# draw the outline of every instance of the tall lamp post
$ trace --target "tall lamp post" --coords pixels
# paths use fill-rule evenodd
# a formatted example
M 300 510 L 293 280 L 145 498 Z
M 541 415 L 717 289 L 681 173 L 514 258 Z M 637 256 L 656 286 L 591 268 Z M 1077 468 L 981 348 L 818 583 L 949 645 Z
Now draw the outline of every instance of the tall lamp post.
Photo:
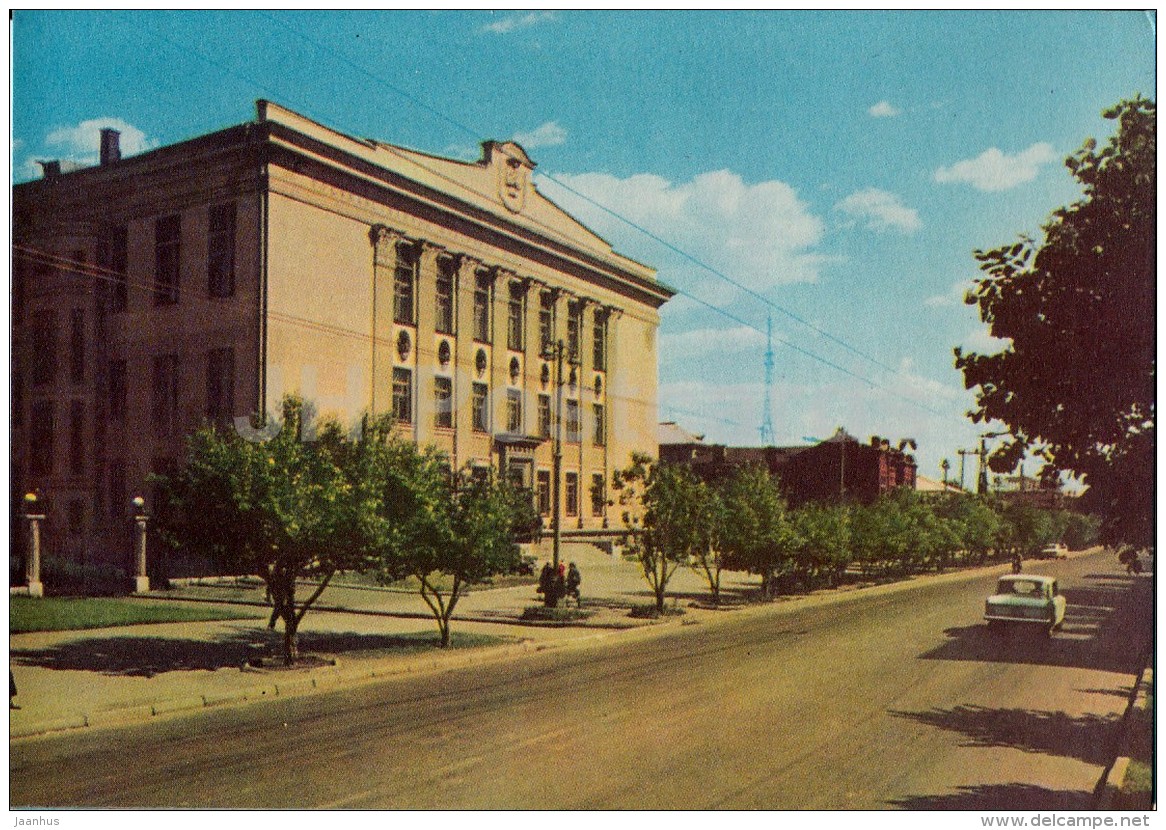
M 561 533 L 561 492 L 560 485 L 562 466 L 562 402 L 564 342 L 560 339 L 544 345 L 543 354 L 544 359 L 555 361 L 555 380 L 556 396 L 552 472 L 552 504 L 553 566 L 557 571 L 560 561 Z

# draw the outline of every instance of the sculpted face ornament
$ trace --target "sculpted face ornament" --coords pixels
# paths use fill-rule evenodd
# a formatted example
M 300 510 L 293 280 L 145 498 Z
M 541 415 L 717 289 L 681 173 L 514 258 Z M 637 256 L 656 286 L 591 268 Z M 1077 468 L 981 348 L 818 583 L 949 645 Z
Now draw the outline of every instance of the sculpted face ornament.
M 498 194 L 501 201 L 511 212 L 518 213 L 525 207 L 530 186 L 531 171 L 534 166 L 520 146 L 511 142 L 501 145 L 495 145 L 493 162 L 497 173 Z

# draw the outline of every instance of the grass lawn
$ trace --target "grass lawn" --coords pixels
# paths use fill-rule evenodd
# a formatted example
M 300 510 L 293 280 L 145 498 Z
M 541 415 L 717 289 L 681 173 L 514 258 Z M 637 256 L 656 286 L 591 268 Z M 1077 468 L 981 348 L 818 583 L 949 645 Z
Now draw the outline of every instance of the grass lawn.
M 1130 714 L 1130 743 L 1128 750 L 1131 761 L 1113 805 L 1113 809 L 1140 810 L 1151 808 L 1153 785 L 1153 734 L 1155 701 L 1153 680 L 1150 680 L 1147 696 L 1142 705 L 1134 707 Z
M 110 598 L 33 598 L 13 596 L 10 603 L 10 633 L 88 629 L 149 623 L 188 622 L 253 618 L 262 614 L 253 610 L 210 606 L 203 607 Z

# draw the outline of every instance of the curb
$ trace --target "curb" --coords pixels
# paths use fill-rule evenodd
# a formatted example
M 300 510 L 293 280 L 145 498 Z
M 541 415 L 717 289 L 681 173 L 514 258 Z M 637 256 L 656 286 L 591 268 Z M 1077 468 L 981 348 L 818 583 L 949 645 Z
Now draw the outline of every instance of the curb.
M 391 677 L 418 675 L 464 668 L 495 661 L 567 647 L 576 640 L 542 643 L 525 640 L 519 643 L 421 658 L 417 660 L 396 661 L 396 665 L 374 664 L 344 670 L 334 666 L 315 669 L 310 675 L 234 690 L 169 699 L 148 704 L 78 714 L 27 724 L 10 729 L 10 740 L 30 738 L 90 728 L 123 727 L 147 722 L 170 715 L 187 715 L 201 710 L 231 707 L 265 699 L 300 697 L 319 692 L 336 691 Z M 596 633 L 577 639 L 587 642 L 605 638 L 617 632 Z
M 1144 704 L 1148 696 L 1148 685 L 1153 682 L 1153 668 L 1147 665 L 1139 675 L 1125 712 L 1122 717 L 1121 737 L 1118 746 L 1119 755 L 1115 760 L 1103 773 L 1095 790 L 1096 810 L 1114 810 L 1113 804 L 1122 787 L 1128 767 L 1132 760 L 1127 754 L 1131 740 L 1131 731 L 1133 727 L 1133 720 L 1131 716 L 1134 710 Z

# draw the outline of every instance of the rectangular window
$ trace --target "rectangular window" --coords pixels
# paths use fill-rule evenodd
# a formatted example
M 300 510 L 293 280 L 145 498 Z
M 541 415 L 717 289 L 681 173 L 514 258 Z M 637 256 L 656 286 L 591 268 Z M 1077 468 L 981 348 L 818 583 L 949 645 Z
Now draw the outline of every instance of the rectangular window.
M 542 292 L 540 296 L 539 326 L 540 336 L 540 351 L 545 354 L 552 344 L 554 335 L 554 295 L 550 292 Z
M 233 202 L 211 207 L 208 212 L 208 251 L 207 260 L 208 282 L 208 292 L 211 297 L 229 297 L 233 295 L 235 286 L 236 203 Z
M 522 430 L 522 407 L 521 392 L 517 390 L 507 390 L 507 429 L 510 434 L 520 434 Z
M 476 341 L 489 342 L 490 329 L 489 324 L 490 316 L 489 312 L 491 280 L 488 275 L 480 273 L 476 276 L 475 284 L 473 318 L 473 336 Z
M 579 512 L 578 474 L 573 472 L 567 472 L 565 475 L 565 512 L 567 516 L 577 516 Z
M 110 420 L 117 423 L 124 423 L 126 418 L 127 391 L 126 378 L 126 360 L 110 361 L 108 368 L 108 411 Z
M 23 422 L 23 379 L 20 373 L 14 371 L 11 376 L 11 418 L 13 427 L 20 427 Z
M 58 343 L 57 320 L 55 312 L 50 309 L 42 309 L 35 314 L 31 331 L 32 361 L 32 381 L 34 386 L 42 386 L 51 385 L 55 380 L 57 368 L 57 356 Z
M 109 468 L 108 511 L 109 519 L 116 520 L 123 518 L 128 507 L 127 502 L 127 475 L 125 461 L 112 461 Z
M 53 438 L 55 433 L 54 424 L 54 406 L 52 400 L 42 400 L 33 403 L 30 414 L 29 435 L 29 454 L 28 458 L 29 472 L 33 475 L 43 476 L 52 475 L 54 466 Z
M 109 298 L 109 309 L 115 312 L 125 311 L 128 304 L 128 279 L 127 275 L 128 253 L 128 231 L 125 225 L 108 228 L 98 240 L 97 257 L 97 264 L 101 270 L 99 280 L 105 288 L 104 295 Z
M 414 321 L 414 292 L 417 258 L 412 248 L 405 246 L 397 246 L 397 262 L 394 272 L 394 321 L 399 324 L 411 325 Z
M 565 439 L 569 442 L 579 442 L 581 439 L 581 432 L 579 418 L 579 407 L 578 400 L 566 400 L 566 419 L 565 428 L 567 434 Z
M 591 499 L 591 509 L 593 517 L 601 517 L 604 513 L 606 499 L 605 490 L 605 478 L 603 474 L 599 473 L 592 474 Z
M 539 435 L 544 438 L 551 438 L 551 414 L 550 395 L 540 394 L 538 397 L 538 413 Z
M 152 367 L 152 421 L 155 435 L 159 437 L 167 437 L 175 434 L 177 427 L 178 397 L 178 380 L 177 376 L 178 360 L 177 355 L 162 355 L 154 357 Z
M 487 432 L 487 385 L 475 382 L 472 386 L 472 427 L 475 432 Z
M 81 385 L 84 381 L 85 349 L 85 316 L 84 309 L 76 308 L 72 310 L 71 322 L 70 359 L 70 380 L 73 385 Z
M 411 398 L 412 394 L 412 374 L 411 370 L 399 367 L 394 367 L 393 372 L 393 417 L 399 423 L 412 424 Z
M 605 313 L 597 312 L 594 319 L 593 338 L 593 368 L 597 371 L 606 371 L 606 352 L 607 318 Z
M 550 471 L 542 470 L 537 471 L 537 506 L 540 515 L 549 516 L 551 511 L 551 475 Z
M 435 426 L 441 428 L 453 428 L 453 412 L 452 379 L 444 377 L 435 377 Z
M 435 285 L 435 310 L 436 314 L 435 325 L 437 333 L 454 334 L 454 288 L 455 280 L 454 276 L 456 265 L 453 259 L 439 259 Z
M 525 292 L 521 283 L 509 283 L 507 345 L 510 350 L 523 350 L 524 311 L 524 298 Z
M 593 404 L 594 431 L 593 442 L 596 446 L 603 446 L 605 443 L 605 410 L 603 404 Z
M 155 258 L 154 301 L 155 305 L 161 305 L 177 303 L 179 299 L 180 279 L 180 260 L 181 218 L 178 214 L 157 219 L 155 223 Z
M 76 499 L 69 501 L 68 512 L 68 533 L 72 536 L 82 536 L 84 533 L 84 505 L 81 500 Z
M 579 344 L 581 316 L 581 306 L 577 303 L 570 303 L 568 307 L 567 330 L 567 346 L 568 358 L 570 362 L 575 363 L 579 362 Z
M 235 361 L 233 348 L 228 347 L 213 350 L 208 353 L 206 384 L 206 416 L 212 420 L 228 420 L 234 416 L 234 365 Z
M 70 473 L 75 476 L 83 475 L 85 467 L 85 436 L 84 432 L 85 412 L 85 406 L 84 401 L 78 399 L 70 402 L 70 447 L 69 451 L 70 465 Z

